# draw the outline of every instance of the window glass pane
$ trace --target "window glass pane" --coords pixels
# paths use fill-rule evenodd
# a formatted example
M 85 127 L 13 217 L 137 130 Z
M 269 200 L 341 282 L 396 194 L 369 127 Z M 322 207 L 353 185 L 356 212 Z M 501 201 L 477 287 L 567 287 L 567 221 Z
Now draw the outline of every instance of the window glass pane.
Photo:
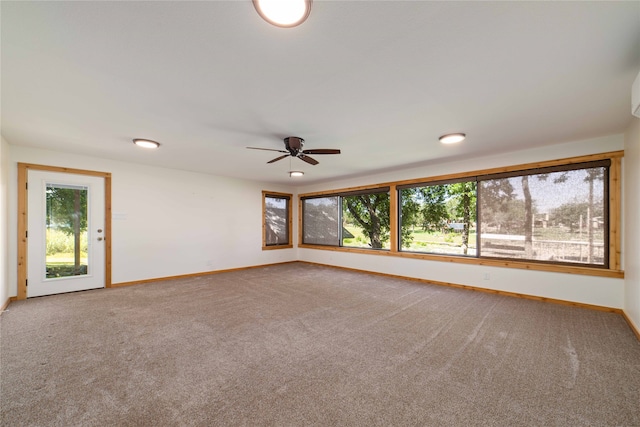
M 48 279 L 88 274 L 88 239 L 87 226 L 88 210 L 87 203 L 88 191 L 87 187 L 52 184 L 46 184 L 46 278 Z
M 605 179 L 608 175 L 607 167 L 590 168 L 496 179 L 482 181 L 479 189 L 480 205 L 481 256 L 590 264 L 604 266 L 608 265 L 608 249 L 606 239 L 608 221 Z
M 354 247 L 360 247 L 378 249 L 389 249 L 390 199 L 388 191 L 382 193 L 362 194 L 342 197 L 343 229 L 343 246 Z
M 290 243 L 288 234 L 289 202 L 288 198 L 282 198 L 267 196 L 265 199 L 265 242 L 267 246 L 276 245 L 287 245 Z
M 338 246 L 339 244 L 339 221 L 338 196 L 328 197 L 306 199 L 303 200 L 303 243 Z
M 400 191 L 401 221 L 401 250 L 419 252 L 458 255 L 476 255 L 476 182 L 467 181 L 446 184 L 428 185 L 421 187 L 405 188 Z

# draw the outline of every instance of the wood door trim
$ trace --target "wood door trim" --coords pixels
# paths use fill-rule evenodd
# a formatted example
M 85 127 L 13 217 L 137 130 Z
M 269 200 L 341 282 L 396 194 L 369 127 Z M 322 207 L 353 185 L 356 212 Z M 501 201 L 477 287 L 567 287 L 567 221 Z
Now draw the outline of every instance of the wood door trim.
M 62 167 L 51 166 L 25 163 L 18 163 L 18 261 L 17 265 L 18 271 L 17 301 L 27 299 L 27 216 L 28 212 L 27 195 L 28 170 L 34 170 L 65 173 L 100 177 L 104 178 L 105 198 L 105 287 L 110 289 L 112 277 L 111 273 L 112 257 L 111 252 L 112 248 L 111 239 L 111 173 Z

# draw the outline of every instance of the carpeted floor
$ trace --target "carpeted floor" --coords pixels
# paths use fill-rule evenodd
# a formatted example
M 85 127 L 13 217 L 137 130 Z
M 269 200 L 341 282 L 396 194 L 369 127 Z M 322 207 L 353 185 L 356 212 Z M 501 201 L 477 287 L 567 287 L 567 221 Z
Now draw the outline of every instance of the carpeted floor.
M 620 315 L 358 273 L 300 263 L 294 263 L 195 278 L 37 298 L 13 303 L 0 318 L 0 373 L 1 425 L 6 426 L 224 426 L 228 425 L 329 426 L 466 426 L 470 425 L 505 426 L 640 426 L 640 344 Z

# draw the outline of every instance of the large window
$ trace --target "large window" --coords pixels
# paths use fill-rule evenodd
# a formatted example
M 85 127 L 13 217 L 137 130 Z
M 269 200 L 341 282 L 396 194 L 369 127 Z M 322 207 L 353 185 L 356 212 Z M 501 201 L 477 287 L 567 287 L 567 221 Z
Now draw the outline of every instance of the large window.
M 478 196 L 480 203 L 479 227 L 481 231 L 480 240 L 480 255 L 485 257 L 511 258 L 560 263 L 575 263 L 606 267 L 608 263 L 608 175 L 609 161 L 603 161 L 555 168 L 535 169 L 530 171 L 501 174 L 480 177 Z
M 432 183 L 425 185 L 399 186 L 399 192 L 401 211 L 400 231 L 401 249 L 406 251 L 458 255 L 476 255 L 476 199 L 476 181 L 461 180 L 456 182 Z
M 303 220 L 303 244 L 310 244 L 377 249 L 389 249 L 390 225 L 390 200 L 388 188 L 382 188 L 352 192 L 347 192 L 330 196 L 302 198 Z
M 292 221 L 290 204 L 292 195 L 288 194 L 263 192 L 263 249 L 267 249 L 288 248 L 292 247 L 291 238 L 291 227 Z
M 400 230 L 401 250 L 405 251 L 527 260 L 555 263 L 573 263 L 601 267 L 608 266 L 608 178 L 609 161 L 603 161 L 485 175 L 455 181 L 399 186 L 401 213 Z
M 301 194 L 303 245 L 321 245 L 335 247 L 339 250 L 384 249 L 391 255 L 450 261 L 553 271 L 569 271 L 586 274 L 615 276 L 620 274 L 620 184 L 622 151 L 526 165 L 514 166 L 385 184 L 361 190 L 338 190 L 332 194 Z

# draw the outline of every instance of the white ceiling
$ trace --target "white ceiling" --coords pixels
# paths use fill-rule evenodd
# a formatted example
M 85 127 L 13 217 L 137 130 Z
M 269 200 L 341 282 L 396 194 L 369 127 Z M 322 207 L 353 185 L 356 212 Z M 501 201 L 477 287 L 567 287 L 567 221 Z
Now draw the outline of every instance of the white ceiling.
M 250 0 L 195 2 L 1 2 L 1 91 L 2 134 L 9 143 L 192 171 L 288 184 L 289 159 L 266 165 L 279 154 L 244 148 L 248 146 L 282 149 L 284 136 L 305 137 L 305 148 L 340 148 L 342 155 L 313 156 L 321 163 L 315 167 L 293 158 L 293 168 L 306 171 L 301 184 L 394 169 L 440 160 L 470 158 L 481 155 L 621 133 L 630 124 L 630 86 L 640 70 L 640 2 L 448 2 L 410 1 L 315 1 L 309 19 L 300 27 L 289 29 L 274 28 L 259 17 Z M 442 146 L 436 138 L 443 133 L 465 131 L 469 138 L 457 146 Z M 163 143 L 161 149 L 150 153 L 131 144 L 132 138 L 149 138 Z

